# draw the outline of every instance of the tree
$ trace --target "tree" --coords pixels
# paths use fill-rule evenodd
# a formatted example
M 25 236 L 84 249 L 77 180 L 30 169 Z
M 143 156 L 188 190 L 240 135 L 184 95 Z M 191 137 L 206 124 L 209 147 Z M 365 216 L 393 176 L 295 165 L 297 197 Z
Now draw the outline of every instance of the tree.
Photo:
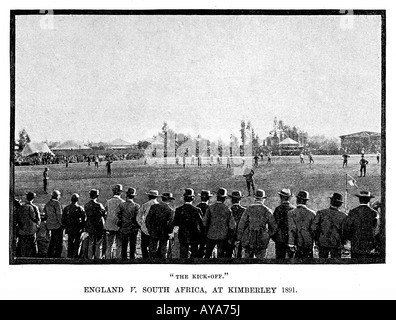
M 24 129 L 21 130 L 23 131 L 19 131 L 19 136 L 18 145 L 20 150 L 23 150 L 26 144 L 29 143 L 30 143 L 31 140 L 26 130 Z
M 137 143 L 137 147 L 138 149 L 142 149 L 144 150 L 148 148 L 151 144 L 150 142 L 143 140 L 145 141 L 138 141 Z

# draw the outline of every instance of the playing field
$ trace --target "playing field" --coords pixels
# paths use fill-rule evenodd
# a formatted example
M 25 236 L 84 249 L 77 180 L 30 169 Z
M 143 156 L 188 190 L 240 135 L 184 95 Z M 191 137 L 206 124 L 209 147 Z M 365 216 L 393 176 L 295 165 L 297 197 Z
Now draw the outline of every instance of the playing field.
M 161 192 L 173 192 L 176 199 L 174 203 L 175 207 L 182 205 L 182 196 L 184 188 L 193 188 L 198 194 L 202 188 L 215 191 L 220 187 L 227 188 L 230 194 L 234 190 L 240 190 L 247 195 L 245 178 L 241 174 L 240 165 L 226 169 L 226 161 L 222 160 L 223 165 L 216 165 L 210 166 L 204 161 L 203 167 L 192 166 L 188 164 L 186 168 L 172 164 L 145 165 L 140 161 L 126 161 L 112 162 L 112 177 L 107 177 L 105 163 L 101 163 L 98 169 L 85 163 L 70 164 L 68 168 L 63 165 L 48 165 L 49 171 L 49 192 L 54 189 L 58 189 L 62 194 L 61 201 L 63 205 L 69 204 L 71 195 L 76 192 L 80 194 L 80 205 L 89 201 L 89 192 L 93 187 L 100 190 L 99 202 L 103 203 L 112 196 L 112 187 L 116 184 L 122 184 L 125 188 L 130 186 L 138 189 L 135 201 L 141 204 L 147 200 L 146 192 L 151 189 L 155 189 Z M 334 192 L 345 193 L 345 177 L 346 173 L 356 178 L 359 189 L 371 191 L 377 199 L 381 199 L 381 165 L 377 163 L 375 155 L 369 155 L 365 158 L 369 161 L 366 177 L 359 178 L 359 165 L 360 155 L 350 157 L 347 169 L 342 168 L 342 156 L 315 156 L 315 164 L 310 165 L 306 159 L 304 164 L 300 164 L 299 157 L 273 157 L 271 166 L 266 164 L 266 160 L 260 161 L 254 176 L 256 187 L 264 189 L 267 195 L 266 205 L 273 210 L 279 203 L 279 198 L 277 192 L 283 188 L 290 188 L 295 195 L 300 190 L 307 190 L 310 194 L 309 208 L 316 210 L 328 207 L 329 203 L 328 197 Z M 44 205 L 50 198 L 50 194 L 44 194 L 43 190 L 42 173 L 45 166 L 27 166 L 25 167 L 15 167 L 15 197 L 21 200 L 28 191 L 33 191 L 37 193 L 36 204 Z M 358 205 L 355 189 L 351 189 L 347 204 L 349 209 Z M 242 200 L 242 205 L 248 205 L 253 202 L 253 198 L 249 197 Z M 269 258 L 273 255 L 273 249 L 269 248 Z M 196 197 L 195 204 L 199 204 L 199 197 Z M 295 197 L 291 200 L 295 204 Z

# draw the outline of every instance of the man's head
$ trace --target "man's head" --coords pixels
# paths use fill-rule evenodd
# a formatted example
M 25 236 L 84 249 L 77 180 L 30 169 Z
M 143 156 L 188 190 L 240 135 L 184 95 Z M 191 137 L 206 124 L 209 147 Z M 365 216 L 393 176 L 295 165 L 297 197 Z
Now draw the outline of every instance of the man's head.
M 146 195 L 148 195 L 148 199 L 151 200 L 157 199 L 159 197 L 159 193 L 158 190 L 151 190 L 148 192 L 146 192 Z
M 296 200 L 297 204 L 300 204 L 305 205 L 309 199 L 309 193 L 307 191 L 301 190 L 303 191 L 299 191 L 299 192 L 296 196 Z
M 289 201 L 292 196 L 292 194 L 290 190 L 290 189 L 285 188 L 283 189 L 279 192 L 278 193 L 280 197 L 280 199 L 282 202 L 287 201 Z
M 34 200 L 36 197 L 36 193 L 32 192 L 28 192 L 26 196 L 27 201 L 29 201 L 29 202 Z
M 236 190 L 232 192 L 231 196 L 229 196 L 231 199 L 232 204 L 239 204 L 240 202 L 243 197 L 242 193 L 240 192 L 242 191 Z
M 228 195 L 227 194 L 227 189 L 223 188 L 219 188 L 217 192 L 217 201 L 223 202 L 224 203 Z
M 168 192 L 164 192 L 161 196 L 162 201 L 166 203 L 170 203 L 173 199 L 174 200 L 176 199 L 174 198 L 172 193 Z
M 91 189 L 90 193 L 89 194 L 91 199 L 97 199 L 99 196 L 99 190 L 97 189 Z
M 123 186 L 120 184 L 118 184 L 114 186 L 113 189 L 113 193 L 114 195 L 118 195 L 118 196 L 122 194 L 123 190 Z
M 201 197 L 201 201 L 203 202 L 206 202 L 210 200 L 210 198 L 214 195 L 208 190 L 202 190 L 200 194 L 197 194 Z
M 48 170 L 47 166 L 44 170 L 44 171 L 48 171 Z
M 183 196 L 184 202 L 191 202 L 193 201 L 195 197 L 195 193 L 193 189 L 191 188 L 186 188 L 184 193 Z
M 126 196 L 128 199 L 133 199 L 136 195 L 136 189 L 131 187 L 130 187 L 127 189 Z
M 371 199 L 376 198 L 370 193 L 372 192 L 366 191 L 360 191 L 360 193 L 355 195 L 356 196 L 360 199 L 359 200 L 360 204 L 366 204 L 370 203 Z
M 79 200 L 79 195 L 76 193 L 74 193 L 71 197 L 71 202 L 73 203 L 77 203 Z
M 54 190 L 51 195 L 51 199 L 58 200 L 60 199 L 61 194 L 59 190 Z
M 333 193 L 332 197 L 328 197 L 330 198 L 330 205 L 337 208 L 341 207 L 344 202 L 343 199 L 343 195 L 339 193 Z
M 267 198 L 264 190 L 260 189 L 257 189 L 254 194 L 255 201 L 258 201 L 264 203 L 265 199 Z

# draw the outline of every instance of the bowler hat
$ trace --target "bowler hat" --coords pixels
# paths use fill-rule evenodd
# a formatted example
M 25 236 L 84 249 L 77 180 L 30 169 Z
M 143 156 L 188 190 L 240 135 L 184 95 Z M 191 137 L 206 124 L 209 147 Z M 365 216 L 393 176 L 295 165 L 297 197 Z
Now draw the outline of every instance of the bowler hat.
M 73 195 L 72 193 L 71 200 L 72 201 L 78 201 L 79 199 L 79 194 L 75 193 Z
M 165 193 L 162 193 L 161 197 L 164 198 L 168 199 L 169 200 L 175 200 L 175 198 L 174 198 L 172 193 L 168 192 L 163 192 Z
M 293 194 L 292 194 L 290 189 L 285 188 L 283 189 L 279 192 L 277 193 L 280 195 L 286 197 L 292 197 Z
M 98 197 L 99 195 L 99 190 L 97 189 L 91 189 L 91 191 L 89 193 L 90 197 Z
M 53 190 L 52 195 L 50 196 L 55 197 L 62 195 L 60 194 L 62 193 L 58 190 Z
M 206 197 L 209 198 L 213 196 L 214 195 L 210 193 L 212 192 L 208 190 L 202 190 L 200 194 L 199 192 L 198 196 L 202 197 Z
M 243 198 L 243 196 L 241 192 L 242 191 L 234 190 L 230 196 L 229 196 L 230 198 L 239 199 Z
M 354 195 L 360 198 L 376 198 L 370 193 L 372 192 L 366 191 L 361 191 L 359 192 L 361 193 Z
M 254 197 L 257 199 L 263 199 L 267 198 L 264 190 L 260 189 L 257 189 L 254 194 Z
M 28 192 L 26 196 L 27 200 L 30 201 L 34 199 L 35 197 L 36 199 L 36 193 L 32 192 Z
M 129 187 L 126 192 L 127 195 L 130 195 L 135 196 L 136 194 L 136 189 L 131 187 Z
M 159 193 L 158 190 L 151 190 L 148 192 L 146 192 L 146 195 L 149 195 L 159 197 Z
M 337 202 L 341 203 L 345 202 L 343 200 L 343 195 L 339 193 L 333 193 L 332 197 L 329 197 L 331 200 Z
M 299 193 L 295 196 L 298 198 L 305 200 L 309 200 L 309 192 L 302 190 L 303 191 L 299 191 Z
M 220 197 L 227 197 L 227 189 L 223 188 L 219 188 L 217 192 L 217 196 Z
M 122 192 L 123 190 L 123 186 L 120 184 L 118 184 L 114 186 L 113 191 L 118 192 Z
M 193 189 L 191 188 L 186 188 L 184 193 L 183 196 L 186 197 L 186 196 L 189 197 L 195 197 L 195 194 Z

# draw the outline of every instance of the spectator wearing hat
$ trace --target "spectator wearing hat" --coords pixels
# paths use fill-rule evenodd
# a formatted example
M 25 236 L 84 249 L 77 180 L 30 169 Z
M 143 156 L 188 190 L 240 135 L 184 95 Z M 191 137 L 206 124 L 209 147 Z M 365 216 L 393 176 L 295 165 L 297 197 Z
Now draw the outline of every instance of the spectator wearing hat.
M 166 257 L 167 245 L 172 233 L 173 229 L 174 210 L 171 207 L 171 202 L 175 199 L 172 193 L 166 192 L 161 195 L 162 202 L 152 205 L 146 218 L 146 225 L 150 236 L 149 253 L 149 258 L 158 258 L 165 259 Z
M 45 194 L 49 193 L 47 191 L 49 176 L 48 175 L 48 169 L 47 166 L 44 170 L 43 175 L 43 184 L 44 192 Z
M 289 212 L 296 208 L 290 202 L 290 198 L 293 196 L 290 190 L 286 188 L 281 190 L 278 194 L 280 198 L 280 205 L 274 209 L 274 216 L 277 226 L 277 231 L 274 237 L 275 245 L 276 259 L 285 259 L 288 251 L 288 216 Z
M 365 177 L 366 175 L 366 169 L 368 162 L 364 157 L 364 154 L 362 154 L 361 159 L 359 162 L 360 166 L 360 177 Z
M 127 253 L 128 245 L 129 243 L 130 255 L 130 259 L 135 259 L 136 244 L 137 240 L 137 235 L 140 228 L 139 224 L 137 222 L 137 216 L 139 212 L 140 205 L 134 202 L 134 199 L 136 195 L 136 188 L 128 188 L 126 195 L 126 201 L 119 204 L 120 205 L 116 208 L 116 212 L 121 239 L 121 259 L 127 259 Z
M 250 193 L 251 188 L 253 190 L 253 194 L 255 194 L 255 185 L 253 176 L 255 172 L 254 171 L 252 168 L 248 173 L 243 175 L 245 177 L 247 185 L 248 196 L 251 196 L 251 191 Z
M 65 232 L 68 236 L 68 245 L 67 254 L 68 258 L 78 258 L 79 244 L 80 238 L 84 228 L 86 220 L 86 216 L 84 208 L 78 204 L 79 199 L 79 195 L 75 192 L 71 197 L 71 203 L 64 208 L 62 218 L 62 223 L 65 228 Z
M 271 209 L 264 204 L 266 198 L 265 191 L 261 189 L 257 189 L 254 195 L 255 202 L 246 209 L 241 218 L 238 227 L 237 239 L 240 240 L 245 251 L 245 258 L 254 258 L 263 259 L 265 258 L 268 245 L 270 238 L 276 233 L 277 227 Z
M 28 192 L 26 196 L 26 202 L 22 205 L 18 207 L 16 215 L 16 223 L 18 238 L 18 244 L 20 255 L 23 257 L 35 257 L 37 253 L 36 238 L 36 234 L 39 225 L 41 221 L 38 207 L 33 203 L 36 196 L 36 194 L 32 192 Z
M 330 197 L 330 207 L 326 209 L 317 211 L 312 228 L 319 251 L 319 258 L 327 259 L 330 253 L 330 258 L 341 258 L 343 246 L 344 246 L 345 242 L 342 235 L 342 226 L 347 216 L 340 209 L 343 203 L 344 203 L 342 194 L 338 193 L 333 193 L 332 197 Z
M 225 256 L 228 241 L 232 242 L 234 236 L 236 224 L 230 209 L 225 205 L 225 201 L 227 198 L 227 189 L 223 188 L 219 188 L 217 195 L 217 202 L 209 206 L 203 220 L 203 224 L 205 228 L 207 240 L 205 258 L 211 258 L 214 249 L 217 245 L 217 253 L 218 258 L 226 257 Z
M 207 210 L 209 206 L 209 201 L 212 196 L 213 196 L 209 190 L 202 190 L 200 194 L 197 195 L 201 197 L 201 201 L 196 207 L 200 209 L 202 214 L 202 220 L 206 214 Z M 199 249 L 198 256 L 199 258 L 203 258 L 205 253 L 206 239 L 205 235 L 204 237 L 203 235 L 201 243 L 199 245 Z
M 88 235 L 88 259 L 101 259 L 101 250 L 103 245 L 104 229 L 104 220 L 106 213 L 104 206 L 97 200 L 99 196 L 99 190 L 95 189 L 92 189 L 89 194 L 91 199 L 89 202 L 85 204 L 84 208 L 87 218 L 85 227 L 85 231 Z
M 112 189 L 113 193 L 113 197 L 107 200 L 105 204 L 105 209 L 106 213 L 105 222 L 106 247 L 105 258 L 108 259 L 112 259 L 112 253 L 113 245 L 115 248 L 115 258 L 121 258 L 121 238 L 119 230 L 117 213 L 118 207 L 121 203 L 126 202 L 120 197 L 123 191 L 123 187 L 121 184 L 117 184 Z
M 374 197 L 369 191 L 361 191 L 360 193 L 355 195 L 359 198 L 360 205 L 350 211 L 343 225 L 343 237 L 347 240 L 351 240 L 351 258 L 370 258 L 372 252 L 375 248 L 376 245 L 375 240 L 376 235 L 375 233 L 378 222 L 378 213 L 370 207 L 370 202 Z
M 291 251 L 295 251 L 295 258 L 313 258 L 313 247 L 314 239 L 313 224 L 315 217 L 315 212 L 307 207 L 307 203 L 309 199 L 309 193 L 306 191 L 301 191 L 297 194 L 296 199 L 297 207 L 288 213 L 288 222 L 289 236 L 288 240 L 290 249 Z
M 149 190 L 151 191 L 145 193 L 148 197 L 148 201 L 143 204 L 140 208 L 137 219 L 138 224 L 140 225 L 141 231 L 141 248 L 143 260 L 149 258 L 149 253 L 150 237 L 148 229 L 146 223 L 146 218 L 149 212 L 152 205 L 157 204 L 158 204 L 157 198 L 159 197 L 159 193 L 158 190 Z
M 195 195 L 194 190 L 190 188 L 186 188 L 183 195 L 184 204 L 175 210 L 174 226 L 173 233 L 177 233 L 180 246 L 180 258 L 184 259 L 191 258 L 198 258 L 198 253 L 199 244 L 202 240 L 203 232 L 204 228 L 202 218 L 202 213 L 200 209 L 192 205 Z M 188 254 L 189 250 L 191 253 L 190 258 Z
M 243 197 L 241 191 L 236 190 L 232 192 L 232 193 L 229 197 L 231 198 L 231 202 L 232 204 L 230 208 L 231 212 L 236 224 L 235 229 L 237 231 L 242 216 L 246 209 L 246 207 L 241 206 L 241 200 Z M 236 258 L 242 258 L 242 245 L 240 241 L 237 241 L 237 232 L 234 232 L 234 236 L 232 240 L 231 244 L 227 244 L 226 257 L 227 257 L 231 258 L 233 254 L 234 250 L 236 250 L 235 255 Z
M 47 226 L 51 234 L 51 238 L 48 250 L 48 258 L 60 258 L 62 253 L 63 235 L 62 212 L 62 206 L 60 202 L 61 193 L 57 190 L 52 191 L 51 199 L 46 204 L 44 208 L 44 214 L 46 218 L 47 222 Z

